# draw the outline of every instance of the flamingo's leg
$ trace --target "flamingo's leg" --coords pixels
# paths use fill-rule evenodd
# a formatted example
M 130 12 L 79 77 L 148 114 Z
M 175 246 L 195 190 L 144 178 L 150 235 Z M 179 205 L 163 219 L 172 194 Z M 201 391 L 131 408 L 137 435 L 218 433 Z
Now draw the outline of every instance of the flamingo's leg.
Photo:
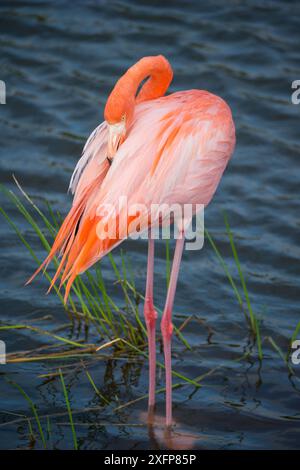
M 147 329 L 148 339 L 149 361 L 149 398 L 148 403 L 150 412 L 153 411 L 155 403 L 155 395 L 156 373 L 156 352 L 155 333 L 157 314 L 154 308 L 153 299 L 153 282 L 154 260 L 154 239 L 151 239 L 151 234 L 149 230 L 148 253 L 147 276 L 144 310 L 145 321 Z
M 184 244 L 184 233 L 182 232 L 177 240 L 175 249 L 169 286 L 164 310 L 161 323 L 161 329 L 163 341 L 165 364 L 166 386 L 166 426 L 169 427 L 172 425 L 172 384 L 171 353 L 171 341 L 173 329 L 172 320 L 172 314 L 177 282 Z

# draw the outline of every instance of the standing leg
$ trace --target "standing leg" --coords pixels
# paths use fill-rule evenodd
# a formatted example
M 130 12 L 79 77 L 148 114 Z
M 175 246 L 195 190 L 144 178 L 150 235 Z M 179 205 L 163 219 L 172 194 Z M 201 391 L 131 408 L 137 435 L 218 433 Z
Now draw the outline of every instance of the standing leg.
M 156 371 L 156 352 L 155 333 L 157 314 L 154 309 L 153 298 L 153 282 L 154 260 L 154 239 L 151 239 L 151 230 L 149 230 L 148 251 L 148 256 L 147 275 L 145 299 L 144 310 L 145 321 L 147 329 L 148 339 L 149 363 L 149 411 L 152 412 L 155 404 L 155 393 Z
M 171 373 L 172 375 L 171 364 L 171 341 L 173 329 L 172 320 L 172 312 L 178 276 L 184 245 L 184 232 L 180 233 L 181 238 L 177 239 L 172 268 L 169 286 L 164 310 L 161 323 L 161 329 L 163 341 L 165 362 L 166 388 L 166 426 L 170 427 L 172 423 L 172 380 Z

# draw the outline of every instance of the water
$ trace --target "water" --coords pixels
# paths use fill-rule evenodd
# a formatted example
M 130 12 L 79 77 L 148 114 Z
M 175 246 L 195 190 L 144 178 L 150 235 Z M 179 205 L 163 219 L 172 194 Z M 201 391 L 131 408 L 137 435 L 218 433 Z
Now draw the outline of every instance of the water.
M 175 76 L 170 91 L 202 87 L 222 96 L 231 105 L 237 129 L 237 148 L 213 202 L 206 212 L 206 223 L 224 254 L 235 276 L 236 272 L 225 232 L 222 210 L 226 210 L 235 235 L 254 310 L 261 319 L 262 337 L 271 336 L 286 353 L 291 334 L 299 320 L 299 117 L 300 107 L 291 103 L 291 82 L 300 78 L 299 61 L 300 12 L 298 3 L 283 1 L 270 1 L 156 2 L 151 1 L 73 2 L 71 10 L 68 2 L 1 2 L 1 70 L 0 77 L 7 85 L 7 104 L 0 107 L 1 137 L 1 179 L 8 188 L 13 188 L 12 173 L 16 175 L 26 190 L 36 198 L 45 197 L 64 214 L 70 205 L 66 190 L 71 173 L 86 138 L 102 117 L 105 100 L 116 79 L 141 56 L 162 53 L 171 61 Z M 197 377 L 215 368 L 215 372 L 205 378 L 201 390 L 187 386 L 174 391 L 174 417 L 177 423 L 175 435 L 166 441 L 161 429 L 164 406 L 163 394 L 158 396 L 157 423 L 149 430 L 145 425 L 146 400 L 116 412 L 118 406 L 147 392 L 147 364 L 141 359 L 87 358 L 84 363 L 104 395 L 113 401 L 111 406 L 103 407 L 83 372 L 82 364 L 75 360 L 66 377 L 80 448 L 129 449 L 172 447 L 223 448 L 250 449 L 275 448 L 290 449 L 299 447 L 300 429 L 299 365 L 294 367 L 297 376 L 289 376 L 286 365 L 267 340 L 263 342 L 264 359 L 260 367 L 255 348 L 251 360 L 236 361 L 249 347 L 249 332 L 227 280 L 210 247 L 206 244 L 203 250 L 197 253 L 185 252 L 176 300 L 175 323 L 190 315 L 203 319 L 200 323 L 194 319 L 184 331 L 193 349 L 187 352 L 178 340 L 174 342 L 174 368 L 190 377 Z M 40 375 L 56 369 L 64 363 L 45 361 L 1 366 L 0 448 L 26 448 L 30 444 L 27 417 L 32 414 L 26 401 L 5 379 L 14 380 L 24 388 L 37 406 L 41 416 L 50 414 L 51 438 L 49 448 L 73 448 L 73 443 L 60 382 L 42 379 Z M 68 321 L 55 294 L 45 297 L 46 281 L 40 278 L 30 288 L 22 286 L 34 268 L 34 262 L 3 219 L 1 223 L 1 320 L 3 324 L 28 322 L 46 329 L 57 329 Z M 52 339 L 24 330 L 0 332 L 9 352 L 32 349 L 53 343 Z M 143 290 L 145 279 L 146 244 L 130 242 L 124 246 L 131 258 L 139 289 Z M 163 306 L 165 291 L 164 246 L 160 243 L 157 250 L 155 298 L 158 305 Z M 44 253 L 37 239 L 8 200 L 1 195 L 1 204 L 29 238 L 41 257 Z M 103 268 L 107 281 L 113 279 L 111 266 L 104 260 Z M 123 301 L 120 290 L 114 288 L 114 299 L 121 306 Z M 70 331 L 66 333 L 74 339 L 84 334 Z M 163 377 L 159 377 L 159 386 L 163 386 Z M 39 440 L 34 448 L 42 447 Z

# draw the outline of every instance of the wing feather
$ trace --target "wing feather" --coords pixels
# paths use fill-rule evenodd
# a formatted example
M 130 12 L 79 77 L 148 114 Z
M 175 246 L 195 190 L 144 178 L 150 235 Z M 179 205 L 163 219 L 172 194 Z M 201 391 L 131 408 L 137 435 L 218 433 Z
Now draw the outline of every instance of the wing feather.
M 106 160 L 107 136 L 107 125 L 105 121 L 98 125 L 94 130 L 89 137 L 83 149 L 82 155 L 77 164 L 72 175 L 69 186 L 69 190 L 74 196 L 74 203 L 76 202 L 86 187 L 103 172 L 103 178 L 104 178 L 109 167 Z

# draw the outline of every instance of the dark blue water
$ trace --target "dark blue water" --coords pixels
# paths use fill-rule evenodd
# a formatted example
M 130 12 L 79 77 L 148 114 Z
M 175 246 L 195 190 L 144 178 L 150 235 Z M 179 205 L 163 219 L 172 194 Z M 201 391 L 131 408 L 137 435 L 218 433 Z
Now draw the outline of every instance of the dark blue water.
M 271 336 L 285 353 L 299 318 L 299 175 L 299 128 L 300 106 L 291 103 L 291 82 L 300 78 L 299 58 L 300 18 L 299 3 L 286 1 L 173 1 L 167 2 L 133 1 L 37 2 L 0 1 L 0 79 L 7 83 L 7 104 L 0 106 L 0 181 L 13 190 L 12 172 L 35 200 L 46 198 L 65 215 L 71 203 L 66 191 L 71 173 L 89 133 L 102 119 L 105 100 L 116 79 L 141 56 L 163 53 L 175 69 L 171 92 L 192 88 L 206 89 L 223 97 L 231 106 L 237 130 L 237 148 L 214 200 L 206 212 L 206 226 L 215 238 L 234 276 L 239 279 L 225 231 L 222 211 L 226 210 L 236 241 L 253 308 L 261 322 L 264 359 L 260 365 L 255 346 L 251 358 L 238 360 L 251 346 L 251 338 L 242 313 L 221 267 L 208 243 L 198 252 L 185 252 L 176 300 L 175 321 L 178 325 L 184 317 L 195 316 L 184 332 L 193 349 L 188 352 L 178 340 L 174 341 L 174 368 L 192 379 L 215 369 L 203 381 L 201 390 L 186 386 L 174 391 L 174 417 L 177 423 L 172 442 L 164 442 L 160 418 L 164 413 L 164 395 L 158 395 L 157 421 L 152 430 L 145 425 L 146 400 L 116 411 L 116 407 L 147 393 L 147 364 L 142 359 L 110 357 L 105 359 L 85 358 L 85 364 L 96 383 L 112 404 L 106 407 L 94 392 L 78 359 L 67 363 L 46 361 L 0 365 L 0 448 L 27 448 L 30 444 L 27 418 L 33 415 L 24 397 L 6 379 L 14 380 L 22 386 L 36 405 L 41 417 L 48 416 L 51 430 L 48 448 L 73 448 L 73 442 L 60 382 L 39 377 L 64 365 L 69 368 L 66 378 L 80 449 L 130 449 L 172 447 L 220 448 L 250 449 L 275 448 L 291 449 L 299 447 L 300 427 L 299 365 L 293 366 L 295 375 L 290 375 L 284 361 L 266 338 Z M 36 265 L 6 222 L 1 218 L 1 281 L 1 324 L 27 323 L 54 331 L 69 322 L 55 293 L 45 298 L 46 281 L 41 278 L 30 287 L 22 286 Z M 30 350 L 53 343 L 52 339 L 24 330 L 0 332 L 9 353 Z M 124 245 L 134 269 L 138 288 L 143 292 L 145 279 L 146 244 L 140 241 Z M 165 295 L 165 254 L 163 242 L 159 242 L 156 263 L 155 295 L 157 304 L 162 307 Z M 26 235 L 42 259 L 44 252 L 36 236 L 7 198 L 1 195 L 1 204 Z M 104 259 L 103 271 L 108 284 L 115 279 L 111 265 Z M 115 302 L 122 307 L 124 301 L 121 290 L 111 287 Z M 76 333 L 68 329 L 61 333 L 77 339 Z M 42 417 L 42 425 L 46 431 L 47 419 Z M 164 385 L 163 377 L 159 377 L 159 387 Z M 33 448 L 41 448 L 38 439 Z

